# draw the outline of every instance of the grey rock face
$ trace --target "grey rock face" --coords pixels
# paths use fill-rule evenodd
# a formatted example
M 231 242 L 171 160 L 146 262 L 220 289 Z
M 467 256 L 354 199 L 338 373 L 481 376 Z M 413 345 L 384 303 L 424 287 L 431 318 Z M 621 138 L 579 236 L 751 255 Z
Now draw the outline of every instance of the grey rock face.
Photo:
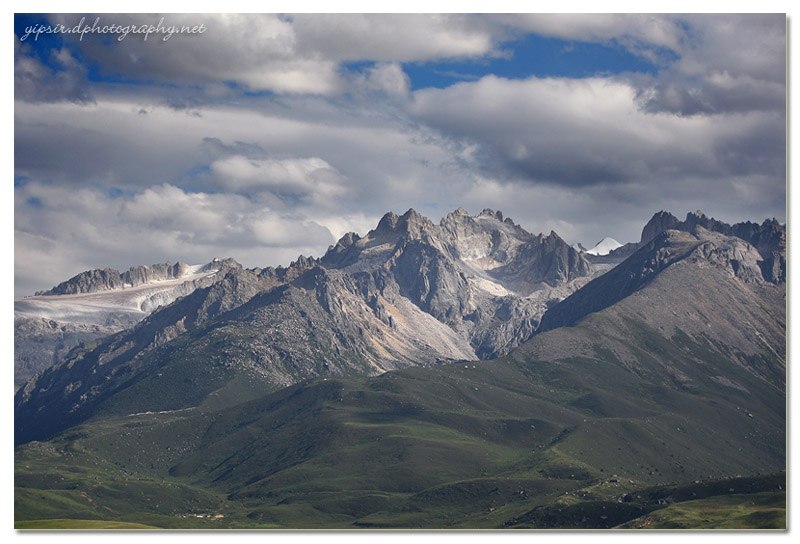
M 508 265 L 492 271 L 492 275 L 505 282 L 512 284 L 534 285 L 543 283 L 555 287 L 561 285 L 577 278 L 591 275 L 593 269 L 586 257 L 579 253 L 560 238 L 555 232 L 551 232 L 549 236 L 538 235 L 520 247 L 515 258 Z
M 42 318 L 36 318 L 16 317 L 14 321 L 14 385 L 15 391 L 36 374 L 53 365 L 68 354 L 75 347 L 109 335 L 118 332 L 117 328 L 93 324 L 79 323 L 61 323 L 53 320 Z

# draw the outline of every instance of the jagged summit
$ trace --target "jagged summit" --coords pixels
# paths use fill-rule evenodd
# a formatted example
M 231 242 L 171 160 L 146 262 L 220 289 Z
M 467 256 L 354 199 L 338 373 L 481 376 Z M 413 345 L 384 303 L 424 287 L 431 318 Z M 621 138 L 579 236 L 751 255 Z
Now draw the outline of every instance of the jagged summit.
M 547 286 L 553 287 L 591 273 L 591 266 L 578 252 L 571 248 L 552 230 L 549 235 L 532 235 L 500 212 L 487 208 L 473 217 L 462 207 L 451 212 L 436 225 L 411 208 L 401 216 L 391 212 L 383 216 L 377 227 L 362 238 L 354 233 L 348 233 L 332 246 L 320 261 L 323 266 L 341 269 L 351 272 L 371 270 L 389 264 L 401 254 L 407 254 L 414 244 L 420 244 L 447 260 L 454 269 L 467 277 L 474 277 L 483 281 L 482 286 L 489 287 L 488 281 L 497 285 L 495 291 L 513 291 L 526 295 L 533 291 Z M 541 263 L 529 270 L 528 264 L 531 258 L 538 259 L 543 258 L 547 265 Z
M 295 261 L 291 262 L 288 268 L 299 268 L 304 269 L 313 267 L 319 264 L 319 260 L 313 257 L 307 257 L 301 254 Z
M 393 212 L 389 212 L 384 215 L 379 222 L 376 228 L 373 232 L 385 232 L 399 230 L 407 231 L 428 226 L 431 222 L 411 207 L 403 214 L 399 216 Z
M 383 216 L 376 227 L 375 231 L 380 231 L 393 230 L 396 226 L 399 219 L 399 216 L 393 212 L 390 211 Z
M 481 216 L 485 216 L 492 217 L 498 220 L 499 221 L 503 221 L 503 213 L 499 211 L 495 211 L 489 208 L 484 208 L 480 214 L 479 213 L 479 217 Z

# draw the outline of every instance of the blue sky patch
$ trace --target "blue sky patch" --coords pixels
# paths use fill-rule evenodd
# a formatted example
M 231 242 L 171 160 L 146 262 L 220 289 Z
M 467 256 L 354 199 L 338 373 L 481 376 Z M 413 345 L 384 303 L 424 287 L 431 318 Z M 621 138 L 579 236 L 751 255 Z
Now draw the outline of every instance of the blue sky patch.
M 630 53 L 620 46 L 547 38 L 530 34 L 521 40 L 504 44 L 501 48 L 511 53 L 507 57 L 452 61 L 448 62 L 408 63 L 403 65 L 404 70 L 410 77 L 412 90 L 430 87 L 444 88 L 460 81 L 473 81 L 490 74 L 507 79 L 525 79 L 531 77 L 559 77 L 578 78 L 634 72 L 655 75 L 660 67 L 647 59 Z M 659 57 L 665 58 L 664 52 L 659 51 Z

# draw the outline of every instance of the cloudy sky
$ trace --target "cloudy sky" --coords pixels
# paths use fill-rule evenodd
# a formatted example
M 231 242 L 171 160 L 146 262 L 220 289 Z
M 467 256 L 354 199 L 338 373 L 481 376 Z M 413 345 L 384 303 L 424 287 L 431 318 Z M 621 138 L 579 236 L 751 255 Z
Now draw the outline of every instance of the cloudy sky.
M 389 210 L 400 213 L 412 207 L 436 221 L 459 206 L 475 214 L 487 207 L 500 210 L 533 233 L 556 231 L 565 241 L 592 245 L 604 236 L 634 242 L 652 213 L 665 208 L 679 216 L 698 209 L 728 222 L 774 218 L 785 221 L 786 31 L 785 15 L 223 15 L 101 15 L 97 26 L 188 25 L 205 29 L 197 34 L 125 34 L 34 34 L 31 29 L 57 25 L 91 27 L 98 15 L 16 15 L 14 51 L 14 201 L 15 297 L 50 287 L 86 269 L 181 261 L 199 263 L 230 255 L 246 266 L 286 265 L 300 254 L 319 256 L 346 231 L 365 233 Z

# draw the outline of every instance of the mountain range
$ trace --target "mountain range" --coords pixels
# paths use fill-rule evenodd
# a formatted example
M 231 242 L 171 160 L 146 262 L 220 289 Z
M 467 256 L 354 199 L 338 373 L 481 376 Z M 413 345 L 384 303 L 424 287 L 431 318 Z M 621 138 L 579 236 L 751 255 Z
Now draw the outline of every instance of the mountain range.
M 204 266 L 166 265 L 135 272 L 87 271 L 32 299 L 108 295 L 169 281 L 174 298 L 145 313 L 132 326 L 78 345 L 19 389 L 15 396 L 16 518 L 19 522 L 63 518 L 138 523 L 161 527 L 608 527 L 629 524 L 673 523 L 671 505 L 701 500 L 747 506 L 741 526 L 780 526 L 785 464 L 786 390 L 785 227 L 774 221 L 728 225 L 695 212 L 682 222 L 661 211 L 644 226 L 641 240 L 598 255 L 574 249 L 555 233 L 533 235 L 492 209 L 473 216 L 460 208 L 435 224 L 412 209 L 400 216 L 388 212 L 367 235 L 346 234 L 319 259 L 301 257 L 288 267 L 245 269 L 229 259 Z

